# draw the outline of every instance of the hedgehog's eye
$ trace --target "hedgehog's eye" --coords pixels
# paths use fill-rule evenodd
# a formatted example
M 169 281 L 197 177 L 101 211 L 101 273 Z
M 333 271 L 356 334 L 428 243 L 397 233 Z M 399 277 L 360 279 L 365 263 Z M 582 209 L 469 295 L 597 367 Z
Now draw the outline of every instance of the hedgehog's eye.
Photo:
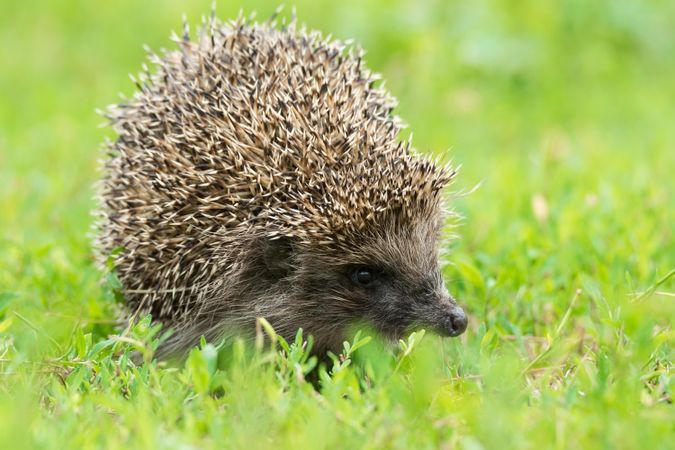
M 352 282 L 356 285 L 364 287 L 373 287 L 377 283 L 378 279 L 378 274 L 377 270 L 371 267 L 367 266 L 356 266 L 351 270 L 350 277 Z

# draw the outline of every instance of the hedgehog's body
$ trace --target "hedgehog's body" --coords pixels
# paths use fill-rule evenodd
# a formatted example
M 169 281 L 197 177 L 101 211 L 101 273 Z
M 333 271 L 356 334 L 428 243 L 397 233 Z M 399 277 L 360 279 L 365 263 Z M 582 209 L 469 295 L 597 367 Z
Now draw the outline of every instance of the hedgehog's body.
M 98 249 L 102 259 L 121 246 L 114 262 L 130 311 L 148 313 L 176 331 L 163 350 L 177 353 L 196 343 L 201 335 L 213 340 L 236 330 L 252 330 L 255 317 L 265 317 L 282 336 L 291 337 L 300 326 L 314 336 L 319 352 L 341 344 L 345 326 L 363 319 L 392 338 L 413 326 L 427 326 L 451 334 L 460 334 L 467 321 L 443 286 L 437 262 L 437 242 L 442 219 L 441 191 L 455 173 L 411 154 L 409 148 L 396 140 L 401 126 L 391 112 L 394 102 L 383 89 L 373 87 L 374 76 L 363 68 L 360 57 L 345 52 L 342 44 L 294 29 L 280 30 L 271 25 L 246 25 L 241 21 L 225 25 L 212 23 L 195 42 L 179 40 L 180 50 L 152 57 L 159 71 L 140 80 L 138 93 L 126 103 L 110 109 L 109 116 L 119 137 L 110 147 L 101 193 L 103 204 Z

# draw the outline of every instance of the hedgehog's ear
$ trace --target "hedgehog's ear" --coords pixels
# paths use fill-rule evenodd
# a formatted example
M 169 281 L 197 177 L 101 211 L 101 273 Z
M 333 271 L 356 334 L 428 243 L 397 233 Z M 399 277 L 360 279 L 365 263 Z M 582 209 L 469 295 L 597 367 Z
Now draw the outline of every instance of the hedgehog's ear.
M 264 246 L 263 257 L 264 264 L 271 275 L 278 279 L 282 278 L 288 274 L 291 270 L 292 248 L 290 239 L 282 236 L 281 238 L 267 239 Z

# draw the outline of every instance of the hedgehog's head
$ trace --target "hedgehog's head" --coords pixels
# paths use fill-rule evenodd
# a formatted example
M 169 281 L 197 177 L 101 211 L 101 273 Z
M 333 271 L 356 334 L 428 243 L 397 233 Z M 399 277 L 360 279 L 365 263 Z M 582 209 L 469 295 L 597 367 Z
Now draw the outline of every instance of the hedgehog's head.
M 320 347 L 333 348 L 341 344 L 346 329 L 354 324 L 365 324 L 379 331 L 385 338 L 396 341 L 407 332 L 420 328 L 430 329 L 443 336 L 458 336 L 466 330 L 467 316 L 444 286 L 438 258 L 439 231 L 435 223 L 423 222 L 412 228 L 401 228 L 393 226 L 378 226 L 377 230 L 353 236 L 338 246 L 313 246 L 299 245 L 288 239 L 268 240 L 265 261 L 269 275 L 287 287 L 293 318 L 298 321 L 290 328 L 301 327 L 313 334 Z
M 444 286 L 439 260 L 439 242 L 444 219 L 441 191 L 456 173 L 452 170 L 438 167 L 426 160 L 401 156 L 393 162 L 404 167 L 390 166 L 362 172 L 360 177 L 342 173 L 339 178 L 359 181 L 340 185 L 331 180 L 330 188 L 324 187 L 306 204 L 297 206 L 294 210 L 304 212 L 304 217 L 295 221 L 296 227 L 288 235 L 267 240 L 264 261 L 270 277 L 284 287 L 285 295 L 292 297 L 288 302 L 289 313 L 297 322 L 289 325 L 289 330 L 300 327 L 313 334 L 320 347 L 333 348 L 342 344 L 345 329 L 355 323 L 363 323 L 376 329 L 387 339 L 396 340 L 413 329 L 426 328 L 445 336 L 458 336 L 467 328 L 467 316 Z
M 417 328 L 426 328 L 444 336 L 457 336 L 463 333 L 467 326 L 467 316 L 445 287 L 439 264 L 439 231 L 434 224 L 421 222 L 413 228 L 386 227 L 384 231 L 359 241 L 350 249 L 344 252 L 344 265 L 337 270 L 343 278 L 343 296 L 361 305 L 364 318 L 385 336 L 397 340 L 405 333 Z

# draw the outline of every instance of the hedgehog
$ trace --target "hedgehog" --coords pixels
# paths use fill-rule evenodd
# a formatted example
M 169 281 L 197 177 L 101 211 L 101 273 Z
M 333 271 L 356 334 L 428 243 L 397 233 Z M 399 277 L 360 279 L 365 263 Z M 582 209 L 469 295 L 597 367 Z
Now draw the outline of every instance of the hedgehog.
M 338 352 L 352 327 L 366 325 L 394 343 L 413 329 L 426 328 L 444 336 L 458 336 L 467 329 L 467 316 L 445 287 L 440 268 L 440 245 L 451 211 L 446 188 L 458 173 L 452 166 L 418 154 L 409 140 L 398 137 L 405 125 L 393 112 L 396 103 L 376 74 L 365 67 L 361 48 L 296 25 L 296 20 L 255 22 L 252 18 L 221 21 L 211 15 L 192 38 L 187 24 L 181 36 L 172 35 L 177 48 L 156 53 L 146 48 L 151 66 L 135 79 L 136 93 L 103 111 L 117 137 L 106 142 L 99 194 L 96 252 L 99 263 L 112 260 L 125 299 L 127 320 L 148 314 L 173 332 L 158 350 L 158 357 L 183 354 L 201 340 L 217 341 L 238 336 L 254 338 L 257 318 L 265 318 L 280 336 L 291 340 L 300 328 L 313 339 L 313 353 Z

